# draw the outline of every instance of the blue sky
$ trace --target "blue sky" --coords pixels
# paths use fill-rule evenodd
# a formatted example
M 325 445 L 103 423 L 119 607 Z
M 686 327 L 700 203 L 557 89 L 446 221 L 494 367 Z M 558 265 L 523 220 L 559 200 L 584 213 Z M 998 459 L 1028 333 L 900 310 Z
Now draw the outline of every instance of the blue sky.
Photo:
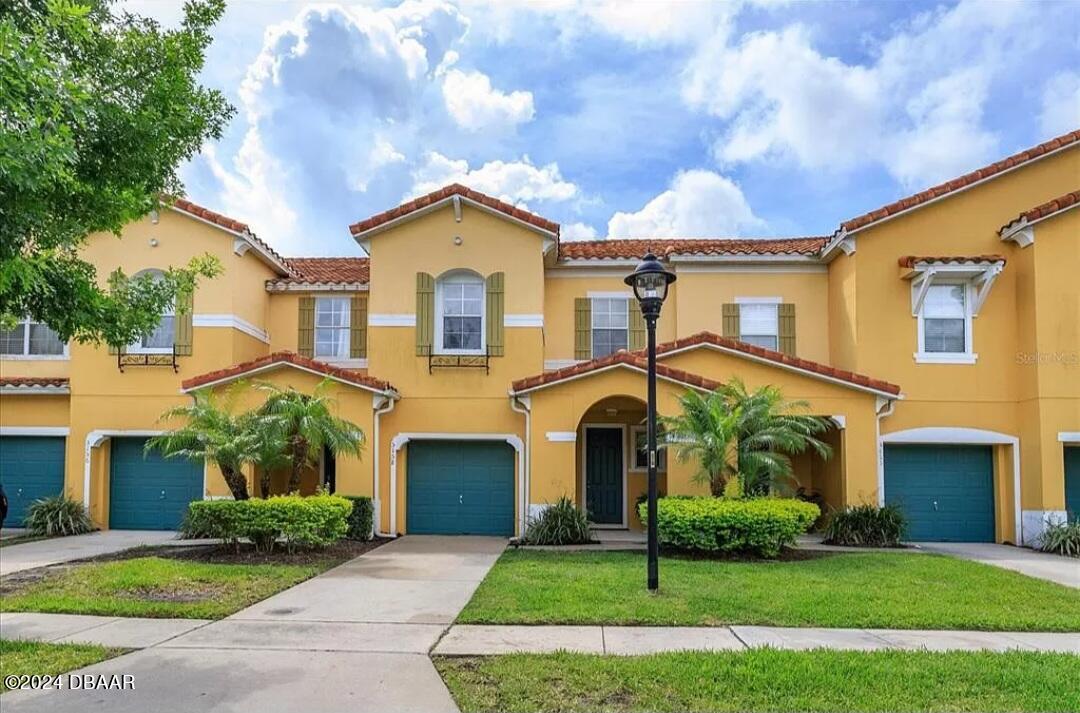
M 250 223 L 258 234 L 287 255 L 360 255 L 348 234 L 348 224 L 452 181 L 462 182 L 563 223 L 564 239 L 663 236 L 708 237 L 828 234 L 840 221 L 1080 126 L 1080 10 L 1067 2 L 713 2 L 410 1 L 366 4 L 233 2 L 218 27 L 204 73 L 205 83 L 223 90 L 239 110 L 223 139 L 203 150 L 182 172 L 190 199 Z M 132 0 L 125 5 L 171 25 L 179 16 L 174 2 Z

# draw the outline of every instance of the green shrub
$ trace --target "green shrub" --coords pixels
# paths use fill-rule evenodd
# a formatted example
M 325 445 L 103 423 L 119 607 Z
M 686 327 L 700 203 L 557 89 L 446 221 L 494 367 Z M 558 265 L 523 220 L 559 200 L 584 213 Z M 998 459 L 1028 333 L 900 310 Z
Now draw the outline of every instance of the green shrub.
M 824 530 L 826 544 L 835 545 L 863 547 L 899 547 L 907 530 L 907 518 L 899 507 L 890 504 L 880 507 L 873 505 L 849 506 L 829 515 Z
M 322 548 L 341 540 L 349 530 L 348 519 L 354 504 L 340 496 L 320 494 L 306 498 L 298 495 L 276 496 L 266 499 L 199 501 L 192 502 L 182 528 L 185 537 L 219 538 L 236 547 L 241 539 L 249 539 L 259 551 L 270 552 L 278 541 L 282 541 L 290 553 L 297 548 Z
M 528 545 L 562 545 L 585 544 L 591 541 L 589 526 L 586 514 L 576 507 L 568 497 L 562 496 L 554 504 L 550 504 L 536 517 L 529 522 L 524 539 Z
M 792 499 L 764 498 L 733 500 L 710 497 L 664 498 L 658 502 L 658 542 L 665 547 L 690 551 L 752 554 L 765 557 L 776 557 L 783 547 L 793 544 L 799 535 L 805 533 L 820 513 L 818 507 L 812 504 Z M 644 505 L 639 510 L 644 520 Z
M 1044 531 L 1039 540 L 1039 549 L 1043 551 L 1070 557 L 1080 557 L 1080 520 L 1074 520 L 1070 522 L 1047 522 Z
M 80 502 L 61 495 L 36 500 L 28 506 L 24 524 L 31 534 L 37 536 L 64 536 L 82 534 L 93 531 L 95 528 L 84 505 Z
M 351 540 L 368 541 L 373 538 L 373 524 L 374 508 L 372 499 L 366 496 L 341 496 L 352 503 L 352 509 L 347 519 L 348 527 L 346 538 Z

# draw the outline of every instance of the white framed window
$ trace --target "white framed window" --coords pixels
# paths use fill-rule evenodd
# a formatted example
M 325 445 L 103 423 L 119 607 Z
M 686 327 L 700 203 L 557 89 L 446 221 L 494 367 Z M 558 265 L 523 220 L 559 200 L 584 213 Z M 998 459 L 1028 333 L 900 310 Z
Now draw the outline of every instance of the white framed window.
M 442 277 L 436 284 L 436 306 L 435 339 L 438 354 L 482 354 L 485 350 L 485 284 L 483 278 L 471 273 L 457 272 Z
M 779 349 L 779 334 L 778 303 L 770 302 L 754 302 L 748 301 L 739 303 L 739 328 L 741 341 L 775 351 Z
M 0 356 L 7 358 L 42 359 L 59 359 L 66 358 L 68 354 L 67 346 L 50 327 L 43 323 L 27 319 L 21 321 L 12 329 L 0 329 Z
M 351 335 L 350 330 L 351 326 L 350 297 L 317 297 L 315 303 L 314 356 L 318 358 L 347 359 L 350 354 Z
M 160 320 L 155 328 L 143 335 L 127 347 L 128 353 L 172 353 L 175 342 L 175 304 L 169 304 L 163 312 Z M 149 275 L 155 280 L 162 280 L 163 273 L 159 270 L 151 269 L 138 272 L 135 277 Z
M 647 440 L 647 427 L 643 425 L 636 425 L 631 427 L 631 440 L 633 450 L 631 454 L 630 471 L 646 471 L 648 467 Z M 657 471 L 666 473 L 667 457 L 667 449 L 658 448 L 657 457 Z M 661 443 L 661 432 L 658 425 L 657 442 Z
M 591 302 L 591 328 L 592 358 L 599 358 L 628 348 L 629 310 L 629 297 L 592 297 Z
M 915 356 L 918 362 L 929 363 L 974 363 L 976 356 L 972 350 L 972 306 L 970 281 L 957 282 L 940 282 L 929 286 L 918 314 L 918 352 Z

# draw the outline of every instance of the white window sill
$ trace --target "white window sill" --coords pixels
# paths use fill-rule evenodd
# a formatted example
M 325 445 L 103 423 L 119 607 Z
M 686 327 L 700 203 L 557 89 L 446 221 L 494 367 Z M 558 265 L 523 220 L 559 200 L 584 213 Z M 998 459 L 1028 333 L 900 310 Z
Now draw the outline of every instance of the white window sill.
M 486 356 L 487 354 L 486 348 L 483 350 L 444 350 L 434 351 L 432 355 L 439 356 Z
M 316 356 L 312 357 L 316 360 L 336 367 L 357 369 L 368 367 L 368 359 L 363 359 L 345 358 L 333 356 Z
M 0 354 L 0 360 L 38 361 L 66 361 L 70 360 L 69 354 L 55 355 L 42 355 L 10 354 Z
M 978 355 L 974 353 L 935 353 L 915 352 L 914 357 L 916 363 L 929 364 L 964 364 L 968 365 L 976 363 Z
M 133 348 L 129 346 L 124 353 L 129 354 L 158 355 L 169 355 L 173 353 L 174 349 L 173 347 L 165 348 Z

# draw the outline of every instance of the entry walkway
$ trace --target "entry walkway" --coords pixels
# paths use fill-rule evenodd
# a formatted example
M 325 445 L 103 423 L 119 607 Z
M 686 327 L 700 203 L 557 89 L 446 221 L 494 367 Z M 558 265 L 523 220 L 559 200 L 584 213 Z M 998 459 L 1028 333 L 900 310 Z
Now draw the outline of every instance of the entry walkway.
M 111 554 L 135 547 L 174 544 L 205 544 L 201 541 L 197 542 L 178 540 L 175 531 L 161 531 L 108 530 L 73 536 L 50 538 L 19 544 L 13 544 L 0 548 L 0 576 L 25 570 L 93 557 Z
M 1080 588 L 1080 560 L 1009 545 L 986 543 L 917 543 L 919 547 L 927 551 L 941 553 L 1015 571 L 1025 575 L 1054 582 L 1076 588 Z

